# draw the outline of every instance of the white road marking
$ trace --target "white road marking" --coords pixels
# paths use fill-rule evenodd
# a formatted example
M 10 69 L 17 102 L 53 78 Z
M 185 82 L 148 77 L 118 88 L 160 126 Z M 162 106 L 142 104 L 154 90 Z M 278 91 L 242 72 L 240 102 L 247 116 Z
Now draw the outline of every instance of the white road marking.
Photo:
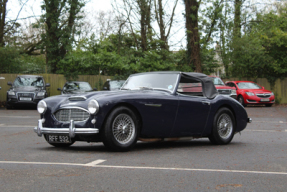
M 39 118 L 38 114 L 37 116 L 16 116 L 10 115 L 12 116 L 0 116 L 1 119 L 1 117 L 6 118 Z
M 182 171 L 188 171 L 207 172 L 216 172 L 235 173 L 241 173 L 260 174 L 279 175 L 287 175 L 287 172 L 278 172 L 258 171 L 238 170 L 233 170 L 213 169 L 203 169 L 183 168 L 178 168 L 158 167 L 149 167 L 129 166 L 123 166 L 103 165 L 97 165 L 100 163 L 106 161 L 104 160 L 97 160 L 95 161 L 87 164 L 67 163 L 63 163 L 43 162 L 32 162 L 4 161 L 0 161 L 0 164 L 20 164 L 39 165 L 58 165 L 77 166 L 87 167 L 88 166 L 98 168 L 108 168 L 127 169 L 133 169 L 152 170 L 163 170 Z
M 276 123 L 274 124 L 281 123 L 287 123 L 287 122 L 281 121 L 254 121 L 253 119 L 252 123 Z
M 255 132 L 274 132 L 272 133 L 276 132 L 278 133 L 279 132 L 285 132 L 282 130 L 255 130 L 247 129 L 245 130 L 244 129 L 244 133 L 246 131 Z
M 86 166 L 94 166 L 106 161 L 107 160 L 103 160 L 99 159 L 99 160 L 94 161 L 86 164 Z
M 33 128 L 36 126 L 34 125 L 12 125 L 0 124 L 0 127 L 28 127 Z

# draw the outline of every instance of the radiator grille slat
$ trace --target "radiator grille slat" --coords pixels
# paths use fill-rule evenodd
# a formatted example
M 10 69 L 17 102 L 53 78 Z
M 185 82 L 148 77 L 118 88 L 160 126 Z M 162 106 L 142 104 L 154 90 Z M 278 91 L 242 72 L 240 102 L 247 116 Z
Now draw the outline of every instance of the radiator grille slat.
M 74 120 L 75 122 L 80 121 L 84 121 L 88 120 L 88 119 L 90 115 L 87 111 L 80 109 L 76 109 L 73 108 L 69 109 L 61 109 L 54 113 L 55 118 L 59 121 L 64 122 L 69 122 L 70 120 Z

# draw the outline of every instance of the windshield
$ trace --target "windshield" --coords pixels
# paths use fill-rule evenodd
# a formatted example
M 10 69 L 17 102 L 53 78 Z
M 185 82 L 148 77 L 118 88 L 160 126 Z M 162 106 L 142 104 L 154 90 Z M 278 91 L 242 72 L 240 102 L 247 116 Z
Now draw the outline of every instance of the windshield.
M 17 77 L 15 81 L 14 82 L 14 86 L 17 87 L 27 86 L 40 87 L 44 86 L 44 82 L 42 77 Z
M 179 74 L 161 73 L 145 73 L 147 74 L 142 74 L 131 76 L 129 78 L 126 82 L 122 88 L 123 89 L 139 90 L 140 89 L 161 89 L 166 90 L 170 92 L 173 92 L 177 81 L 178 75 Z
M 110 90 L 119 89 L 120 89 L 125 82 L 124 80 L 120 80 L 118 81 L 110 81 Z
M 212 77 L 214 85 L 224 85 L 223 81 L 219 78 L 215 77 Z
M 262 89 L 260 86 L 254 83 L 248 82 L 240 82 L 242 83 L 237 83 L 239 89 Z
M 87 82 L 70 82 L 66 83 L 63 89 L 63 90 L 68 91 L 74 91 L 76 90 L 81 91 L 79 90 L 87 91 L 91 91 L 92 89 L 89 83 Z

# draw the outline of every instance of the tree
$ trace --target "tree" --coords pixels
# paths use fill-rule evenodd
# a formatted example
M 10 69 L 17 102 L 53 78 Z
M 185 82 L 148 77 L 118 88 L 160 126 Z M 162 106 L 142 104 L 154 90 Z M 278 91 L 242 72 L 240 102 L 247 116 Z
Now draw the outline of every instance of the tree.
M 56 73 L 58 68 L 57 64 L 64 58 L 68 51 L 72 49 L 72 44 L 74 40 L 73 34 L 75 33 L 74 29 L 76 20 L 80 18 L 78 14 L 80 13 L 81 9 L 84 5 L 83 1 L 79 0 L 44 0 L 44 4 L 42 5 L 42 9 L 46 12 L 43 16 L 43 20 L 46 25 L 46 33 L 42 35 L 45 41 L 46 53 L 46 62 L 51 68 L 51 73 Z
M 4 29 L 5 25 L 6 13 L 6 7 L 8 0 L 0 0 L 0 47 L 3 47 L 4 45 L 4 33 L 5 35 Z

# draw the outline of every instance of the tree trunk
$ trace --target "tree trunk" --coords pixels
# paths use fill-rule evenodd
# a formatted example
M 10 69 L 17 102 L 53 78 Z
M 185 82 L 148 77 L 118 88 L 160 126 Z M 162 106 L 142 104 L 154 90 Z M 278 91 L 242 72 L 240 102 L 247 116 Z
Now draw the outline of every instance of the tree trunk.
M 0 0 L 0 47 L 3 47 L 4 45 L 4 29 L 5 25 L 6 13 L 6 7 L 8 0 Z
M 202 72 L 201 62 L 200 53 L 200 35 L 198 31 L 198 10 L 200 5 L 200 1 L 194 0 L 184 0 L 185 5 L 186 17 L 186 23 L 187 43 L 187 51 L 188 65 L 190 65 L 191 69 L 192 70 L 196 72 Z

